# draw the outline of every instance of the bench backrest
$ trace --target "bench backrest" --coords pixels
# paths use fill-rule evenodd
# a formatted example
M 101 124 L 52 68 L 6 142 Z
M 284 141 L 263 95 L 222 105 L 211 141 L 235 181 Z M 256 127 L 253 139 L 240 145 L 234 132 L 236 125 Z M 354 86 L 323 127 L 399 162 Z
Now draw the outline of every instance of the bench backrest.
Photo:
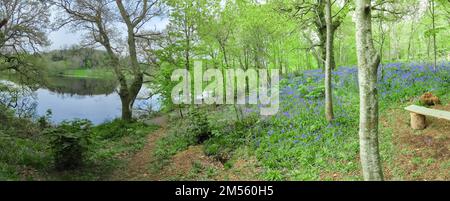
M 413 105 L 406 107 L 405 110 L 415 113 L 427 116 L 437 117 L 435 118 L 450 120 L 450 112 L 441 110 L 431 109 L 428 108 L 415 105 Z

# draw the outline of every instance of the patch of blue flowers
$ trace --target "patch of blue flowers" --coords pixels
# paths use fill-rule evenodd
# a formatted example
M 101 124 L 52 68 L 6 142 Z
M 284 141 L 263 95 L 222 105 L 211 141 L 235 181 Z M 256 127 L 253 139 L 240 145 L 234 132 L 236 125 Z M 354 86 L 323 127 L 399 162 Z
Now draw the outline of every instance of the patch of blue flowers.
M 324 74 L 322 70 L 305 71 L 299 76 L 289 75 L 280 82 L 280 111 L 277 115 L 263 121 L 254 137 L 258 157 L 270 174 L 267 179 L 273 178 L 295 180 L 317 180 L 323 171 L 333 171 L 340 170 L 346 172 L 357 171 L 359 164 L 354 163 L 358 153 L 358 117 L 359 113 L 358 72 L 357 67 L 341 67 L 333 72 L 333 96 L 335 119 L 332 123 L 328 123 L 325 118 L 324 87 Z M 429 91 L 437 94 L 448 93 L 450 86 L 450 62 L 442 62 L 435 70 L 431 65 L 415 63 L 391 63 L 379 68 L 379 89 L 380 105 L 388 105 L 393 102 L 405 101 Z M 273 176 L 276 172 L 280 175 Z M 253 112 L 251 109 L 245 112 Z

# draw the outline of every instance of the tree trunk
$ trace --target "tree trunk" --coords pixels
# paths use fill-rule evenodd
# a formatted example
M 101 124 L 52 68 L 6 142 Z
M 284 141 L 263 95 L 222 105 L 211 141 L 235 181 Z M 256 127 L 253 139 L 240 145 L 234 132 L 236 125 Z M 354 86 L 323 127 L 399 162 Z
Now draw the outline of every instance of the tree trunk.
M 330 56 L 329 54 L 330 62 L 330 68 L 331 70 L 335 70 L 336 68 L 335 54 L 334 47 L 334 41 L 336 28 L 332 26 L 331 33 L 330 35 L 329 33 L 329 46 Z
M 144 20 L 144 16 L 141 16 L 133 21 L 130 18 L 130 16 L 127 12 L 121 0 L 116 0 L 116 4 L 119 8 L 120 14 L 125 23 L 127 27 L 127 38 L 128 50 L 131 66 L 133 79 L 129 88 L 122 89 L 120 94 L 122 103 L 122 119 L 125 121 L 132 121 L 133 106 L 136 99 L 142 87 L 144 75 L 142 71 L 138 60 L 136 43 L 135 28 L 140 24 L 135 22 Z M 143 13 L 148 7 L 148 1 L 146 0 L 143 3 Z
M 235 103 L 233 106 L 235 111 L 236 116 L 236 120 L 239 121 L 240 121 L 240 119 L 238 110 L 237 106 L 238 107 Z
M 379 52 L 380 56 L 381 70 L 381 78 L 383 81 L 384 77 L 385 71 L 383 63 L 384 50 L 385 38 L 385 33 L 383 27 L 383 25 L 384 11 L 379 11 L 381 12 L 381 16 L 379 22 L 380 40 L 380 48 Z
M 357 52 L 359 71 L 360 103 L 360 129 L 359 133 L 360 137 L 360 155 L 364 178 L 366 181 L 377 180 L 383 180 L 383 175 L 379 153 L 378 130 L 378 102 L 377 79 L 377 72 L 380 61 L 380 59 L 373 44 L 372 31 L 371 0 L 356 0 L 356 38 Z
M 319 36 L 320 44 L 319 49 L 320 47 L 320 52 L 318 56 L 319 57 L 318 59 L 319 65 L 318 67 L 323 70 L 325 69 L 326 62 L 327 46 L 327 30 L 325 26 L 323 28 L 319 28 Z
M 131 101 L 128 95 L 120 95 L 120 97 L 122 105 L 122 117 L 121 117 L 123 121 L 130 122 L 132 121 L 132 106 Z
M 427 37 L 428 41 L 427 39 L 427 64 L 430 60 L 430 56 L 431 46 L 430 48 L 431 44 L 431 40 L 430 37 Z
M 410 35 L 408 42 L 408 46 L 407 55 L 408 60 L 411 60 L 412 58 L 412 51 L 411 53 L 412 47 L 412 43 L 414 35 L 414 22 L 415 24 L 414 20 L 411 24 L 411 28 Z
M 325 109 L 326 117 L 327 121 L 331 122 L 334 118 L 333 110 L 332 91 L 332 61 L 333 63 L 332 56 L 333 53 L 332 48 L 333 39 L 332 31 L 333 33 L 332 21 L 331 8 L 331 4 L 330 0 L 327 0 L 326 11 L 326 20 L 327 30 L 326 51 L 325 76 Z
M 323 30 L 323 34 L 318 34 L 320 35 L 319 40 L 320 38 L 320 43 L 321 45 L 319 46 L 320 50 L 320 56 L 318 59 L 319 64 L 319 68 L 321 68 L 325 69 L 326 62 L 327 56 L 327 49 L 329 44 L 330 52 L 330 62 L 331 68 L 333 71 L 336 67 L 335 57 L 334 50 L 334 39 L 336 27 L 333 27 L 333 25 L 331 25 L 331 33 L 329 34 L 327 29 L 321 30 L 322 32 Z M 330 37 L 331 42 L 328 44 L 328 35 L 330 35 L 329 39 Z
M 433 35 L 433 43 L 434 57 L 434 61 L 433 70 L 435 70 L 436 72 L 437 66 L 437 49 L 436 38 L 436 34 L 435 15 L 435 1 L 433 0 L 431 0 L 431 13 L 432 17 Z

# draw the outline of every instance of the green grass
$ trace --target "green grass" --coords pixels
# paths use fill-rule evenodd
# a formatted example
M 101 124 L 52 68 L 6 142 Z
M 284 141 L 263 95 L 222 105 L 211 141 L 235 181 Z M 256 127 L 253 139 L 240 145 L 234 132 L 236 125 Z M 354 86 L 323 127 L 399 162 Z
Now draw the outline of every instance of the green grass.
M 105 69 L 73 69 L 71 70 L 64 70 L 62 74 L 67 77 L 86 78 L 113 78 L 114 76 L 113 72 Z
M 160 171 L 169 161 L 172 156 L 178 153 L 187 149 L 192 144 L 192 140 L 185 135 L 187 132 L 187 122 L 179 120 L 172 122 L 171 128 L 173 128 L 168 130 L 168 135 L 157 141 L 155 150 L 154 154 L 156 159 L 154 163 L 150 164 L 150 169 L 155 172 Z
M 256 177 L 266 180 L 362 180 L 359 156 L 359 139 L 358 135 L 359 115 L 359 94 L 356 80 L 349 77 L 339 77 L 338 81 L 342 80 L 342 84 L 334 89 L 336 118 L 332 124 L 328 123 L 324 117 L 324 112 L 321 82 L 300 80 L 302 84 L 295 77 L 291 84 L 286 80 L 280 81 L 290 85 L 294 95 L 304 95 L 302 103 L 296 102 L 299 98 L 288 98 L 282 102 L 279 114 L 272 118 L 261 119 L 249 124 L 252 126 L 238 126 L 242 122 L 234 120 L 234 116 L 229 114 L 223 107 L 215 111 L 211 109 L 207 111 L 212 136 L 204 144 L 204 150 L 206 154 L 219 160 L 223 159 L 223 154 L 230 154 L 232 159 L 240 155 L 234 151 L 242 147 L 250 147 L 264 171 Z M 423 82 L 417 81 L 406 88 L 401 85 L 398 77 L 392 77 L 383 86 L 387 92 L 384 97 L 380 95 L 380 117 L 390 117 L 388 112 L 394 108 L 401 108 L 427 91 L 431 91 L 443 99 L 445 105 L 449 97 L 448 86 L 443 83 L 428 79 Z M 397 150 L 393 142 L 395 133 L 392 129 L 384 127 L 380 121 L 380 150 L 383 163 L 392 174 L 393 179 L 403 179 L 405 172 L 395 167 L 395 153 L 403 150 Z M 161 142 L 158 153 L 166 158 L 186 148 L 189 144 L 183 136 L 188 125 L 174 125 L 176 135 L 172 135 Z M 424 163 L 429 164 L 434 161 L 416 158 L 411 163 L 420 164 Z M 226 168 L 232 167 L 231 162 L 225 160 Z M 424 173 L 418 172 L 416 177 Z M 285 93 L 284 97 L 291 96 Z
M 0 150 L 0 180 L 12 180 L 25 179 L 30 180 L 34 179 L 29 176 L 43 177 L 41 173 L 47 170 L 52 163 L 52 159 L 47 144 L 47 140 L 43 138 L 38 138 L 30 139 L 10 137 L 0 137 L 0 147 L 2 147 Z M 19 175 L 25 170 L 30 170 L 37 171 L 38 174 L 27 176 L 27 178 L 23 178 L 24 175 Z
M 56 171 L 54 167 L 48 136 L 41 134 L 33 136 L 19 138 L 13 137 L 14 133 L 9 128 L 9 135 L 0 135 L 0 176 L 0 180 L 87 180 L 91 181 L 102 180 L 109 180 L 115 171 L 125 166 L 131 157 L 145 146 L 147 136 L 159 127 L 152 124 L 149 126 L 139 122 L 127 123 L 120 120 L 116 120 L 93 128 L 91 134 L 91 142 L 89 145 L 84 165 L 79 169 L 68 171 Z
M 145 146 L 147 136 L 159 128 L 156 126 L 148 126 L 140 122 L 128 123 L 121 120 L 117 120 L 103 124 L 94 128 L 92 132 L 92 143 L 89 150 L 87 165 L 79 170 L 65 172 L 56 174 L 55 180 L 109 180 L 113 172 L 126 166 L 127 162 L 131 157 Z

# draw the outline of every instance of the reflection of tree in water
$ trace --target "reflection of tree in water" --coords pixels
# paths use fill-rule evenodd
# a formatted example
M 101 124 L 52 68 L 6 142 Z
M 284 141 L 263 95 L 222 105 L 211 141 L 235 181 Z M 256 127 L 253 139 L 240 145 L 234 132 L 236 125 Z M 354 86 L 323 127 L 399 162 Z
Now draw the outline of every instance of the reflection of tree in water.
M 53 92 L 66 95 L 67 94 L 71 96 L 76 95 L 82 96 L 105 95 L 109 95 L 115 92 L 115 90 L 117 87 L 117 83 L 115 80 L 109 79 L 81 78 L 61 77 L 51 77 L 47 79 L 47 83 L 45 87 L 46 88 Z
M 18 117 L 25 118 L 30 118 L 36 115 L 36 111 L 37 103 L 36 99 L 36 95 L 31 88 L 26 87 L 22 87 L 10 82 L 0 82 L 0 105 L 1 105 L 7 108 L 13 109 Z

